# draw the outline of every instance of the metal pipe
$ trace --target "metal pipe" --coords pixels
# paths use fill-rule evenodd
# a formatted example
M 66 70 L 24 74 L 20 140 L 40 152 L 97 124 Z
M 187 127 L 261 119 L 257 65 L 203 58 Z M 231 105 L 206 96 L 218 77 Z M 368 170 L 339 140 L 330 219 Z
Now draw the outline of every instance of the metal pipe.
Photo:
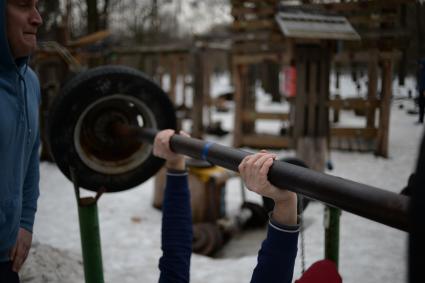
M 80 227 L 81 242 L 82 246 L 83 260 L 85 283 L 104 283 L 103 270 L 100 235 L 97 204 L 95 199 L 90 197 L 81 199 L 78 207 L 78 211 Z
M 89 197 L 81 198 L 79 189 L 77 176 L 75 174 L 75 168 L 70 167 L 71 176 L 73 181 L 75 194 L 78 206 L 78 212 L 80 228 L 80 233 L 82 249 L 85 283 L 104 283 L 102 258 L 100 234 L 97 202 L 103 191 L 97 193 L 96 198 Z
M 409 197 L 375 187 L 322 173 L 283 162 L 275 161 L 269 172 L 269 181 L 277 187 L 284 188 L 335 207 L 386 225 L 401 230 L 409 232 L 408 209 Z M 198 159 L 203 159 L 230 170 L 238 172 L 238 166 L 244 157 L 252 153 L 210 142 L 178 135 L 174 135 L 169 142 L 173 151 Z M 121 134 L 127 132 L 129 137 L 152 143 L 158 131 L 154 129 L 131 127 L 120 124 L 116 128 L 121 128 Z
M 337 270 L 339 265 L 339 248 L 340 224 L 340 220 L 341 210 L 337 208 L 333 207 L 326 206 L 325 211 L 325 258 L 332 261 L 336 264 Z

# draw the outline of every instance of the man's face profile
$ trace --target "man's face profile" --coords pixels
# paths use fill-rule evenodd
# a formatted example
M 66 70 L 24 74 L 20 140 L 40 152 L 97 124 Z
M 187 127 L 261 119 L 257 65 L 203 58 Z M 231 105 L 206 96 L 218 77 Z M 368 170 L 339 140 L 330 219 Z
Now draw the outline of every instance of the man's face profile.
M 37 43 L 36 35 L 38 27 L 42 24 L 42 20 L 37 8 L 38 0 L 7 0 L 6 15 L 7 36 L 11 52 L 14 58 L 18 58 L 28 56 L 35 50 Z

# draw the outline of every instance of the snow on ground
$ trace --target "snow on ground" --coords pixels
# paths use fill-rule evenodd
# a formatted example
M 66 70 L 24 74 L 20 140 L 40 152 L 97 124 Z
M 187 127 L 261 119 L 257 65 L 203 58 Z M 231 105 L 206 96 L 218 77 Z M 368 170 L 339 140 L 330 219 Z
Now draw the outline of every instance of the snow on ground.
M 157 263 L 161 254 L 160 237 L 161 213 L 151 206 L 153 194 L 153 178 L 138 187 L 128 191 L 104 195 L 98 201 L 105 282 L 125 283 L 140 282 L 157 282 L 159 274 Z M 23 282 L 40 283 L 50 282 L 73 283 L 84 282 L 83 277 L 79 228 L 76 202 L 72 185 L 53 164 L 41 163 L 41 193 L 34 231 L 34 246 L 21 274 Z M 340 271 L 345 282 L 352 283 L 384 282 L 389 283 L 405 282 L 407 258 L 407 234 L 402 232 L 351 214 L 343 212 L 341 219 L 340 252 Z M 369 153 L 363 153 L 332 151 L 331 158 L 335 168 L 332 174 L 392 191 L 397 193 L 404 187 L 416 161 L 417 149 L 424 128 L 413 124 L 417 117 L 406 115 L 406 108 L 413 108 L 413 102 L 405 100 L 393 104 L 391 116 L 389 159 L 378 158 Z M 237 236 L 215 259 L 193 254 L 191 272 L 191 283 L 222 283 L 249 282 L 251 274 L 256 262 L 256 254 L 266 231 L 259 230 Z M 306 266 L 311 265 L 315 261 L 323 258 L 324 231 L 323 226 L 323 215 L 324 207 L 320 202 L 310 203 L 304 217 L 306 225 L 305 242 Z M 241 203 L 241 193 L 239 178 L 232 178 L 227 182 L 226 203 L 229 215 L 236 213 Z M 224 129 L 231 129 L 232 113 L 213 113 L 213 120 L 222 120 Z M 257 107 L 270 108 L 277 107 L 259 93 L 261 104 Z M 300 275 L 300 257 L 298 256 L 294 275 L 297 279 Z M 260 197 L 247 192 L 247 199 L 260 203 Z M 224 144 L 230 144 L 231 136 L 229 135 L 218 141 Z M 293 151 L 279 151 L 279 156 L 293 156 Z M 264 122 L 260 127 L 276 129 L 276 125 Z M 344 116 L 347 121 L 358 119 L 353 115 Z M 397 106 L 401 102 L 406 107 L 400 110 Z M 218 139 L 212 137 L 206 139 Z

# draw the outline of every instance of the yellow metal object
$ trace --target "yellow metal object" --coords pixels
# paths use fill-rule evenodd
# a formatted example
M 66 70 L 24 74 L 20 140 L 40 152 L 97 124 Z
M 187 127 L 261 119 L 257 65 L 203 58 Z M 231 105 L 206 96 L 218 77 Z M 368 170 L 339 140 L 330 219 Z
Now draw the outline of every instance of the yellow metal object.
M 196 176 L 198 178 L 204 183 L 206 183 L 212 178 L 220 179 L 224 177 L 228 178 L 229 176 L 226 169 L 217 166 L 213 166 L 211 167 L 202 168 L 196 167 L 188 167 L 188 171 L 192 174 Z

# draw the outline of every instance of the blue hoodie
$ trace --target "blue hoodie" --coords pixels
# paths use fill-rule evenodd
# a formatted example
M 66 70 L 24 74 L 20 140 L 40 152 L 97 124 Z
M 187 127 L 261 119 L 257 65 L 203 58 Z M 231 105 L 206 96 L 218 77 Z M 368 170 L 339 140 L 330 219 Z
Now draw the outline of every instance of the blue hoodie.
M 28 66 L 28 58 L 19 58 L 15 60 L 11 54 L 6 33 L 6 0 L 0 0 L 0 262 L 9 261 L 9 251 L 16 242 L 18 231 L 20 227 L 32 232 L 39 193 L 39 158 L 38 151 L 39 147 L 38 110 L 40 102 L 40 88 L 38 80 L 35 74 Z

